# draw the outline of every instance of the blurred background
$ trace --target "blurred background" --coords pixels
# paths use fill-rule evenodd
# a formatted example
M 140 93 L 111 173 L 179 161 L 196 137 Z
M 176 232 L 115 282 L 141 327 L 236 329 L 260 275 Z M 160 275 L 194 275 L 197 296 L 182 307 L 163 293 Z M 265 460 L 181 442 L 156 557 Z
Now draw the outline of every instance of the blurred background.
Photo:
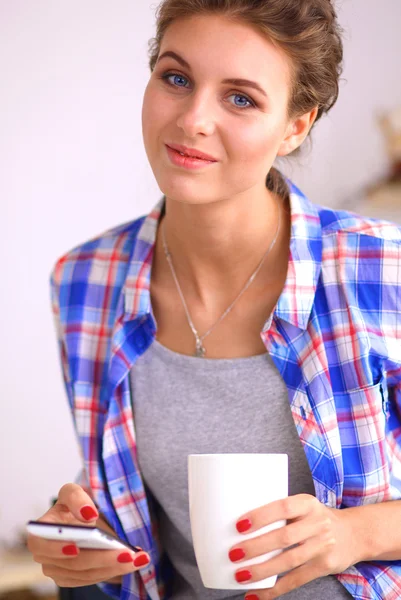
M 64 390 L 50 305 L 49 276 L 54 263 L 65 251 L 113 226 L 146 214 L 162 196 L 147 160 L 142 140 L 141 113 L 143 94 L 150 74 L 147 55 L 148 41 L 154 34 L 155 10 L 159 2 L 116 0 L 112 3 L 101 0 L 0 0 L 0 166 L 1 278 L 0 311 L 3 336 L 0 359 L 2 384 L 0 407 L 0 549 L 6 557 L 24 548 L 24 522 L 42 516 L 64 483 L 75 480 L 82 463 Z M 313 202 L 401 222 L 401 4 L 399 0 L 340 0 L 336 2 L 340 23 L 345 28 L 345 64 L 338 103 L 316 126 L 312 145 L 306 144 L 302 158 L 276 163 Z M 0 592 L 8 599 L 26 575 L 27 585 L 46 586 L 36 568 L 27 575 L 30 568 L 5 557 L 0 563 Z

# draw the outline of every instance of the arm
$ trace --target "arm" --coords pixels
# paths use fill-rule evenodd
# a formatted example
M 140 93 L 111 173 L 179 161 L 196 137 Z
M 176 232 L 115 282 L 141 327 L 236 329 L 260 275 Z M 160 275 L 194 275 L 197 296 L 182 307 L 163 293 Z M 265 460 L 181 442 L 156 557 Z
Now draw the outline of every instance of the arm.
M 344 515 L 349 517 L 354 522 L 360 537 L 363 559 L 367 561 L 382 560 L 401 561 L 401 537 L 399 533 L 401 529 L 401 500 L 391 500 L 378 503 L 345 509 Z M 400 465 L 401 453 L 395 450 L 401 448 L 401 368 L 387 372 L 387 378 L 389 398 L 389 402 L 386 408 L 386 414 L 388 421 L 389 434 L 392 439 L 391 445 L 398 456 L 397 461 Z M 395 468 L 391 473 L 393 489 L 399 489 L 401 497 L 401 482 Z M 395 455 L 392 462 L 395 466 Z
M 370 561 L 378 560 L 401 561 L 401 555 L 401 500 L 395 499 L 389 501 L 349 508 L 343 513 L 354 520 L 362 543 L 363 560 Z M 401 464 L 401 367 L 387 372 L 388 400 L 384 407 L 386 414 L 389 437 L 390 441 L 389 448 L 393 449 L 394 455 L 388 459 L 392 461 L 393 467 L 390 471 L 392 489 L 397 489 L 401 498 L 401 488 L 400 471 L 396 466 Z
M 51 280 L 51 293 L 52 309 L 56 332 L 64 384 L 71 409 L 73 408 L 73 398 L 67 355 L 62 330 L 60 318 L 60 311 L 58 297 L 54 275 L 52 273 Z M 94 499 L 93 494 L 88 482 L 85 469 L 82 469 L 75 482 L 83 488 L 93 500 L 99 512 L 99 518 L 96 523 L 96 526 L 113 535 L 117 535 L 101 512 Z M 105 587 L 111 584 L 120 586 L 124 577 L 120 576 L 104 582 Z M 115 597 L 119 594 L 117 589 L 109 589 L 100 585 L 105 593 L 110 592 Z
M 91 489 L 89 485 L 85 469 L 83 468 L 80 472 L 75 481 L 79 485 L 83 488 L 86 493 L 91 497 L 99 513 L 99 517 L 96 522 L 96 527 L 103 530 L 112 535 L 116 536 L 116 533 L 104 515 L 99 508 L 95 500 Z M 124 577 L 120 576 L 109 580 L 107 580 L 103 583 L 107 584 L 114 584 L 121 585 Z
M 101 529 L 115 536 L 116 532 L 112 529 L 106 520 L 103 514 L 99 512 L 99 517 L 96 523 L 96 526 Z M 123 576 L 119 576 L 109 580 L 107 580 L 103 583 L 110 584 L 114 584 L 121 585 L 123 580 Z
M 394 561 L 401 560 L 401 537 L 399 532 L 401 531 L 401 500 L 393 500 L 385 502 L 343 509 L 341 513 L 344 519 L 349 520 L 349 524 L 356 533 L 356 537 L 360 542 L 360 552 L 361 560 L 366 561 L 385 560 Z

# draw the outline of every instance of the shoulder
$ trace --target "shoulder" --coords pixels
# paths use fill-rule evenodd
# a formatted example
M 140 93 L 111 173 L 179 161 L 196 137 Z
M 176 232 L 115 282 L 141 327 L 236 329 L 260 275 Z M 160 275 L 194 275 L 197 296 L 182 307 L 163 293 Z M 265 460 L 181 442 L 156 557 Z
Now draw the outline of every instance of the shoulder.
M 372 244 L 388 241 L 399 245 L 401 241 L 401 225 L 386 220 L 366 217 L 351 210 L 342 210 L 330 208 L 321 204 L 313 202 L 301 191 L 291 179 L 285 178 L 289 188 L 293 226 L 295 224 L 300 236 L 310 239 L 321 239 L 323 244 L 332 244 L 335 239 L 342 236 L 347 237 L 365 236 L 370 238 Z
M 348 210 L 334 210 L 327 207 L 315 205 L 320 219 L 323 240 L 332 237 L 344 236 L 343 238 L 349 237 L 351 239 L 360 236 L 364 236 L 368 237 L 373 245 L 387 241 L 397 244 L 401 244 L 401 226 L 392 222 L 384 220 L 366 217 Z
M 324 207 L 317 207 L 321 225 L 322 252 L 321 257 L 321 284 L 331 296 L 331 302 L 337 302 L 336 310 L 340 308 L 341 303 L 345 301 L 348 306 L 352 306 L 354 311 L 362 311 L 366 323 L 374 330 L 380 322 L 381 331 L 387 330 L 387 336 L 398 318 L 398 308 L 401 296 L 401 227 L 390 221 L 365 217 L 350 211 L 329 209 Z
M 136 219 L 111 228 L 100 234 L 71 249 L 58 259 L 51 270 L 51 285 L 58 287 L 69 284 L 90 282 L 92 276 L 94 284 L 102 271 L 107 279 L 107 272 L 117 283 L 118 275 L 128 264 L 135 245 L 138 233 L 147 216 L 142 216 Z
M 318 207 L 318 213 L 320 218 L 322 246 L 321 262 L 323 273 L 322 281 L 324 285 L 340 284 L 343 290 L 354 305 L 365 306 L 380 312 L 380 305 L 385 293 L 387 305 L 394 310 L 393 302 L 398 303 L 401 292 L 401 227 L 389 221 L 365 217 L 350 211 L 340 210 L 333 210 L 323 207 Z
M 321 226 L 322 252 L 321 258 L 322 265 L 331 280 L 339 278 L 344 285 L 355 287 L 356 291 L 360 296 L 360 285 L 366 289 L 368 282 L 372 289 L 374 280 L 376 287 L 374 292 L 383 293 L 386 289 L 389 294 L 401 294 L 401 280 L 399 274 L 401 270 L 401 229 L 399 225 L 386 220 L 370 218 L 345 210 L 333 210 L 323 207 L 318 207 Z

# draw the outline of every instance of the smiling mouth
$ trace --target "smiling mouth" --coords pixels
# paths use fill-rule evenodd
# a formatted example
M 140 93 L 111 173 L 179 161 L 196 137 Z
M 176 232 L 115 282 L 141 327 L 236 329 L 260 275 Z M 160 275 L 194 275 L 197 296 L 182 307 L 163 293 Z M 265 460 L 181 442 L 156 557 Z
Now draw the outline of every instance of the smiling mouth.
M 198 160 L 208 162 L 217 162 L 215 159 L 209 158 L 202 156 L 187 154 L 181 151 L 166 144 L 167 147 L 181 156 L 186 158 Z
M 206 169 L 207 167 L 211 167 L 218 162 L 194 157 L 186 155 L 167 145 L 165 145 L 170 162 L 174 165 L 180 168 L 187 170 Z

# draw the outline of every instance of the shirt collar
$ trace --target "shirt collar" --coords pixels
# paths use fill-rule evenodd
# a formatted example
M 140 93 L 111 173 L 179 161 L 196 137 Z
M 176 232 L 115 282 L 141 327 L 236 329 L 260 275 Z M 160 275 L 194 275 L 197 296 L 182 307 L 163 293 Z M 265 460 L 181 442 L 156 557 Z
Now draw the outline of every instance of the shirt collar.
M 321 227 L 318 209 L 289 179 L 285 178 L 290 189 L 291 231 L 289 264 L 286 281 L 275 310 L 275 315 L 301 329 L 306 329 L 312 308 L 321 269 L 322 241 Z M 163 196 L 148 215 L 143 218 L 135 242 L 133 252 L 123 290 L 124 300 L 124 321 L 129 321 L 151 313 L 150 294 L 150 278 L 158 224 L 164 211 L 165 197 Z M 265 324 L 263 332 L 270 328 L 271 317 Z
M 286 281 L 275 310 L 275 315 L 280 318 L 303 330 L 306 329 L 313 304 L 321 270 L 322 250 L 322 236 L 321 223 L 318 208 L 286 177 L 290 190 L 291 230 L 289 262 Z M 270 323 L 266 323 L 263 332 L 268 328 Z

